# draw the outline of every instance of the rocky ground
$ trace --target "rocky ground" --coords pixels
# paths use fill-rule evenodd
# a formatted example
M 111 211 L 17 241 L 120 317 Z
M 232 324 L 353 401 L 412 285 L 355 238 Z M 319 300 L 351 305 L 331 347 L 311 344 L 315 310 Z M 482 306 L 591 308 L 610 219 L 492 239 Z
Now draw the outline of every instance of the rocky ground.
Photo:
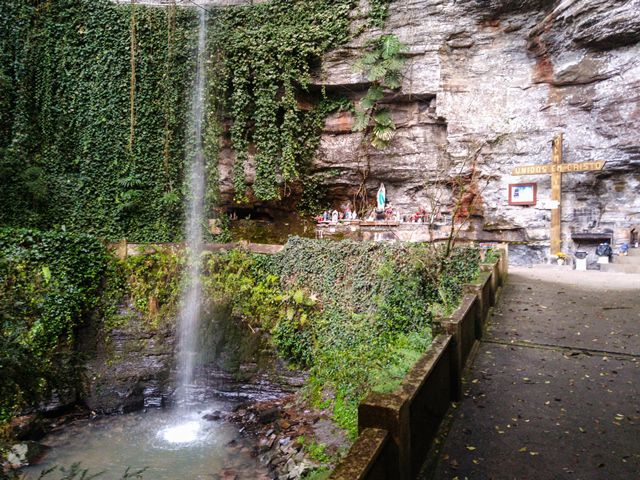
M 258 455 L 262 464 L 268 466 L 274 477 L 280 480 L 297 479 L 310 472 L 328 470 L 333 466 L 332 460 L 348 449 L 348 442 L 343 431 L 337 428 L 329 419 L 329 412 L 309 408 L 297 395 L 293 394 L 276 400 L 257 402 L 249 402 L 238 405 L 233 412 L 213 414 L 210 419 L 214 421 L 224 418 L 239 425 L 242 432 L 257 439 L 254 455 Z M 232 476 L 230 471 L 227 478 L 242 478 Z
M 309 408 L 297 394 L 290 394 L 276 399 L 247 401 L 236 405 L 231 411 L 217 411 L 204 415 L 205 419 L 214 422 L 222 421 L 235 423 L 248 442 L 233 440 L 224 447 L 230 451 L 257 457 L 261 465 L 267 468 L 268 473 L 234 467 L 227 467 L 213 477 L 217 480 L 294 480 L 314 472 L 329 471 L 333 466 L 333 461 L 348 449 L 348 442 L 343 431 L 337 428 L 330 420 L 329 412 Z M 20 441 L 13 446 L 16 452 L 4 466 L 4 475 L 9 475 L 10 471 L 23 465 L 36 463 L 46 450 L 36 441 L 48 433 L 63 429 L 72 422 L 85 422 L 96 415 L 91 411 L 79 407 L 64 415 L 54 418 L 45 418 L 35 413 L 15 418 L 11 425 L 13 435 Z
M 546 266 L 535 268 L 512 268 L 508 283 L 479 349 L 478 355 L 466 378 L 464 399 L 451 413 L 437 462 L 428 465 L 423 478 L 448 479 L 531 479 L 542 480 L 624 478 L 636 478 L 640 468 L 640 448 L 637 441 L 640 435 L 640 390 L 637 380 L 640 374 L 640 275 L 603 273 L 597 271 L 577 272 L 567 268 Z

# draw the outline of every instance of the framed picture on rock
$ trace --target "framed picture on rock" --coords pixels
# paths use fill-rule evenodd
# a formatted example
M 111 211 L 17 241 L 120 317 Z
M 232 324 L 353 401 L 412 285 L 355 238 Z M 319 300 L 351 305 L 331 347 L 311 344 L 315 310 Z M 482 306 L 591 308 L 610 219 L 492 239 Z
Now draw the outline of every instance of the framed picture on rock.
M 509 184 L 509 205 L 535 205 L 537 200 L 537 183 L 519 183 L 517 184 Z

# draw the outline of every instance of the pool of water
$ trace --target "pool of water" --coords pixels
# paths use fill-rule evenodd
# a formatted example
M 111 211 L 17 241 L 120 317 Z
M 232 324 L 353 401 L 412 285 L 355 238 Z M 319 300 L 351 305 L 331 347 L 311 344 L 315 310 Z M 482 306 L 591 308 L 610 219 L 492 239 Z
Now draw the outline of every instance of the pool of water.
M 50 448 L 40 462 L 25 471 L 27 479 L 37 479 L 40 472 L 55 465 L 68 467 L 79 461 L 82 469 L 87 469 L 93 474 L 105 471 L 98 479 L 121 479 L 127 467 L 133 470 L 147 468 L 141 478 L 157 480 L 196 479 L 214 479 L 227 471 L 233 471 L 239 479 L 267 478 L 266 471 L 251 454 L 251 446 L 248 441 L 240 436 L 236 426 L 222 421 L 212 421 L 201 418 L 206 414 L 217 410 L 224 411 L 230 409 L 231 404 L 216 402 L 190 408 L 190 414 L 169 410 L 154 410 L 76 422 L 46 436 L 41 442 Z M 55 480 L 59 475 L 53 473 L 44 478 Z

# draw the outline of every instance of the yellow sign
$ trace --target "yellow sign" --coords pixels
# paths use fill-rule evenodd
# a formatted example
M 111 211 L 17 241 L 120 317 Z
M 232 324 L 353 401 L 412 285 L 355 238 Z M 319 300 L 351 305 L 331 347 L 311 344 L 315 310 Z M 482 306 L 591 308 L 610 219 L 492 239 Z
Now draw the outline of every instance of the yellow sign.
M 602 170 L 607 161 L 588 161 L 590 162 L 570 163 L 546 164 L 515 167 L 512 171 L 512 175 L 527 175 L 544 174 L 557 173 L 578 172 Z

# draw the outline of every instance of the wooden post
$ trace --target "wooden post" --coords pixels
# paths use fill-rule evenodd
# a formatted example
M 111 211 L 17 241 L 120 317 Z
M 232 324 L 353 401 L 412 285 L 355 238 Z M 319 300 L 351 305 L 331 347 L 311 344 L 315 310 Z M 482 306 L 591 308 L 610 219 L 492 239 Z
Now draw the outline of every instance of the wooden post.
M 551 199 L 552 203 L 551 214 L 550 245 L 550 254 L 553 255 L 561 251 L 562 244 L 561 239 L 561 199 L 562 173 L 558 167 L 551 174 Z M 562 163 L 562 151 L 563 137 L 561 132 L 553 139 L 552 158 L 552 165 L 558 165 Z

